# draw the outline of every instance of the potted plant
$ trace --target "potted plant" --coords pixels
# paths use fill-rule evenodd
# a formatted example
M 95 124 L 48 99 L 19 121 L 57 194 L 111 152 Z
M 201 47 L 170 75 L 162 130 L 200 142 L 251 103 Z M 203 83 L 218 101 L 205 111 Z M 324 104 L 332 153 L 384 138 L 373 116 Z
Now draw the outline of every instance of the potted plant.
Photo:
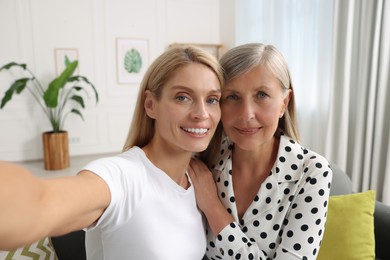
M 68 137 L 67 131 L 63 129 L 65 120 L 69 114 L 75 114 L 79 116 L 84 120 L 83 116 L 80 110 L 85 108 L 84 96 L 88 97 L 87 86 L 92 89 L 97 103 L 98 101 L 98 94 L 95 87 L 85 76 L 73 75 L 78 65 L 78 60 L 71 62 L 66 57 L 65 62 L 65 68 L 60 75 L 52 80 L 45 89 L 31 70 L 29 70 L 26 64 L 19 64 L 15 62 L 11 62 L 1 67 L 0 72 L 4 70 L 18 69 L 22 69 L 26 75 L 15 80 L 6 92 L 1 101 L 0 105 L 0 109 L 3 109 L 5 105 L 9 102 L 14 94 L 20 94 L 27 88 L 39 105 L 50 122 L 52 129 L 53 130 L 43 133 L 44 159 L 45 169 L 52 170 L 64 169 L 70 166 L 69 158 Z

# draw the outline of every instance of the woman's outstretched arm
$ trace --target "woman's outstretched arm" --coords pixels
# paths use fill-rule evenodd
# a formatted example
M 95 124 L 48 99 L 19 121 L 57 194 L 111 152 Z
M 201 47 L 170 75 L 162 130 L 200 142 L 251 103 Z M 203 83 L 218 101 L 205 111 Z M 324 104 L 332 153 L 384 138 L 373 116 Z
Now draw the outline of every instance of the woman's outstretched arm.
M 14 164 L 0 161 L 0 250 L 9 250 L 24 245 L 29 244 L 46 236 L 62 235 L 72 231 L 81 229 L 94 223 L 101 215 L 110 202 L 110 192 L 106 183 L 99 177 L 93 173 L 88 171 L 82 171 L 77 176 L 51 179 L 40 179 L 35 177 L 26 169 Z

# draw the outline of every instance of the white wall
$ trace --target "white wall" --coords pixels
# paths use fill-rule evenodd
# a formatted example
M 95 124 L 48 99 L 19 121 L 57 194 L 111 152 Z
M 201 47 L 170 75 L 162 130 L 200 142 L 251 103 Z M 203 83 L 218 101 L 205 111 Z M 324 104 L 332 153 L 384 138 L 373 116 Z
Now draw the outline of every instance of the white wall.
M 237 19 L 236 8 L 240 5 L 236 2 L 240 0 L 221 0 L 220 7 L 220 41 L 224 44 L 225 50 L 227 50 L 237 45 L 237 31 L 238 33 L 237 24 Z
M 85 118 L 84 123 L 78 116 L 72 116 L 67 119 L 65 128 L 69 133 L 71 155 L 93 154 L 120 151 L 124 142 L 130 124 L 138 90 L 138 84 L 121 85 L 116 82 L 116 38 L 121 37 L 141 38 L 148 39 L 150 61 L 154 60 L 170 43 L 177 42 L 210 43 L 221 43 L 220 34 L 220 0 L 69 0 L 65 1 L 55 0 L 0 0 L 0 66 L 12 61 L 27 63 L 30 68 L 43 83 L 47 84 L 55 75 L 54 48 L 77 48 L 79 55 L 79 73 L 92 81 L 97 88 L 101 99 L 96 107 L 92 101 L 87 102 L 87 109 L 82 111 Z M 48 121 L 29 93 L 25 92 L 20 96 L 14 96 L 12 101 L 0 112 L 0 160 L 18 161 L 42 158 L 42 148 L 41 133 L 51 129 Z M 10 73 L 0 73 L 0 99 L 11 84 L 13 77 Z

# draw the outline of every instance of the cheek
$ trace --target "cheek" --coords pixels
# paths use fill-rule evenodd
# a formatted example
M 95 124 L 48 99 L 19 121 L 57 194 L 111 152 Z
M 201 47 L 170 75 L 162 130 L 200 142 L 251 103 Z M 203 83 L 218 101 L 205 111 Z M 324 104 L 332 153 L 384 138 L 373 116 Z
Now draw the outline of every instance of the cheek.
M 233 121 L 236 116 L 233 113 L 234 110 L 229 106 L 226 106 L 222 105 L 221 108 L 221 120 L 224 124 L 228 122 Z
M 257 104 L 253 108 L 256 119 L 264 123 L 268 122 L 269 123 L 276 123 L 277 125 L 282 109 L 281 104 L 277 103 Z M 240 118 L 241 114 L 241 107 L 237 106 L 223 105 L 221 107 L 222 114 L 221 119 L 223 124 L 227 124 L 231 123 Z
M 221 110 L 219 106 L 217 107 L 216 108 L 212 110 L 211 114 L 214 120 L 218 122 L 220 121 L 221 117 Z
M 262 117 L 269 120 L 275 119 L 278 120 L 281 112 L 280 112 L 281 110 L 279 106 L 275 105 L 271 105 L 271 106 L 264 107 L 261 109 L 259 109 L 257 114 L 261 117 Z
M 221 119 L 222 124 L 226 127 L 229 122 L 230 121 L 226 118 L 227 117 L 223 115 L 225 114 L 222 114 Z
M 221 108 L 220 104 L 207 104 L 206 107 L 207 111 L 211 117 L 212 116 L 213 118 L 217 117 L 218 119 L 219 120 L 221 116 Z
M 284 105 L 283 100 L 274 98 L 275 99 L 271 99 L 266 102 L 259 104 L 258 108 L 264 113 L 265 113 L 270 116 L 275 116 L 279 117 L 279 116 L 283 109 Z
M 186 114 L 187 113 L 183 107 L 178 107 L 169 103 L 166 103 L 159 107 L 158 106 L 156 122 L 157 121 L 161 121 L 161 123 L 165 124 L 169 124 L 173 122 L 175 122 L 183 118 Z
M 263 113 L 258 113 L 258 119 L 266 126 L 276 127 L 278 125 L 280 117 L 280 113 L 279 110 L 275 110 L 277 109 L 273 110 L 263 111 Z

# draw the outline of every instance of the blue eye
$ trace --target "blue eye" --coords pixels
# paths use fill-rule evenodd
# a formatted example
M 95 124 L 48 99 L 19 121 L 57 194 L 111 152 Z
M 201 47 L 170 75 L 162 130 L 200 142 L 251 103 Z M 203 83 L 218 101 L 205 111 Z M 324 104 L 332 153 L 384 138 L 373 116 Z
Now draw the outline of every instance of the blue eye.
M 178 95 L 175 99 L 181 102 L 183 102 L 189 99 L 187 96 L 181 95 L 179 97 Z
M 262 99 L 267 97 L 268 96 L 265 92 L 259 91 L 256 95 L 257 97 Z
M 230 100 L 234 100 L 235 101 L 239 99 L 238 95 L 234 94 L 233 94 L 226 96 L 226 98 L 224 99 Z
M 219 102 L 219 98 L 211 97 L 213 98 L 209 98 L 207 101 L 207 103 L 212 104 L 218 104 Z

